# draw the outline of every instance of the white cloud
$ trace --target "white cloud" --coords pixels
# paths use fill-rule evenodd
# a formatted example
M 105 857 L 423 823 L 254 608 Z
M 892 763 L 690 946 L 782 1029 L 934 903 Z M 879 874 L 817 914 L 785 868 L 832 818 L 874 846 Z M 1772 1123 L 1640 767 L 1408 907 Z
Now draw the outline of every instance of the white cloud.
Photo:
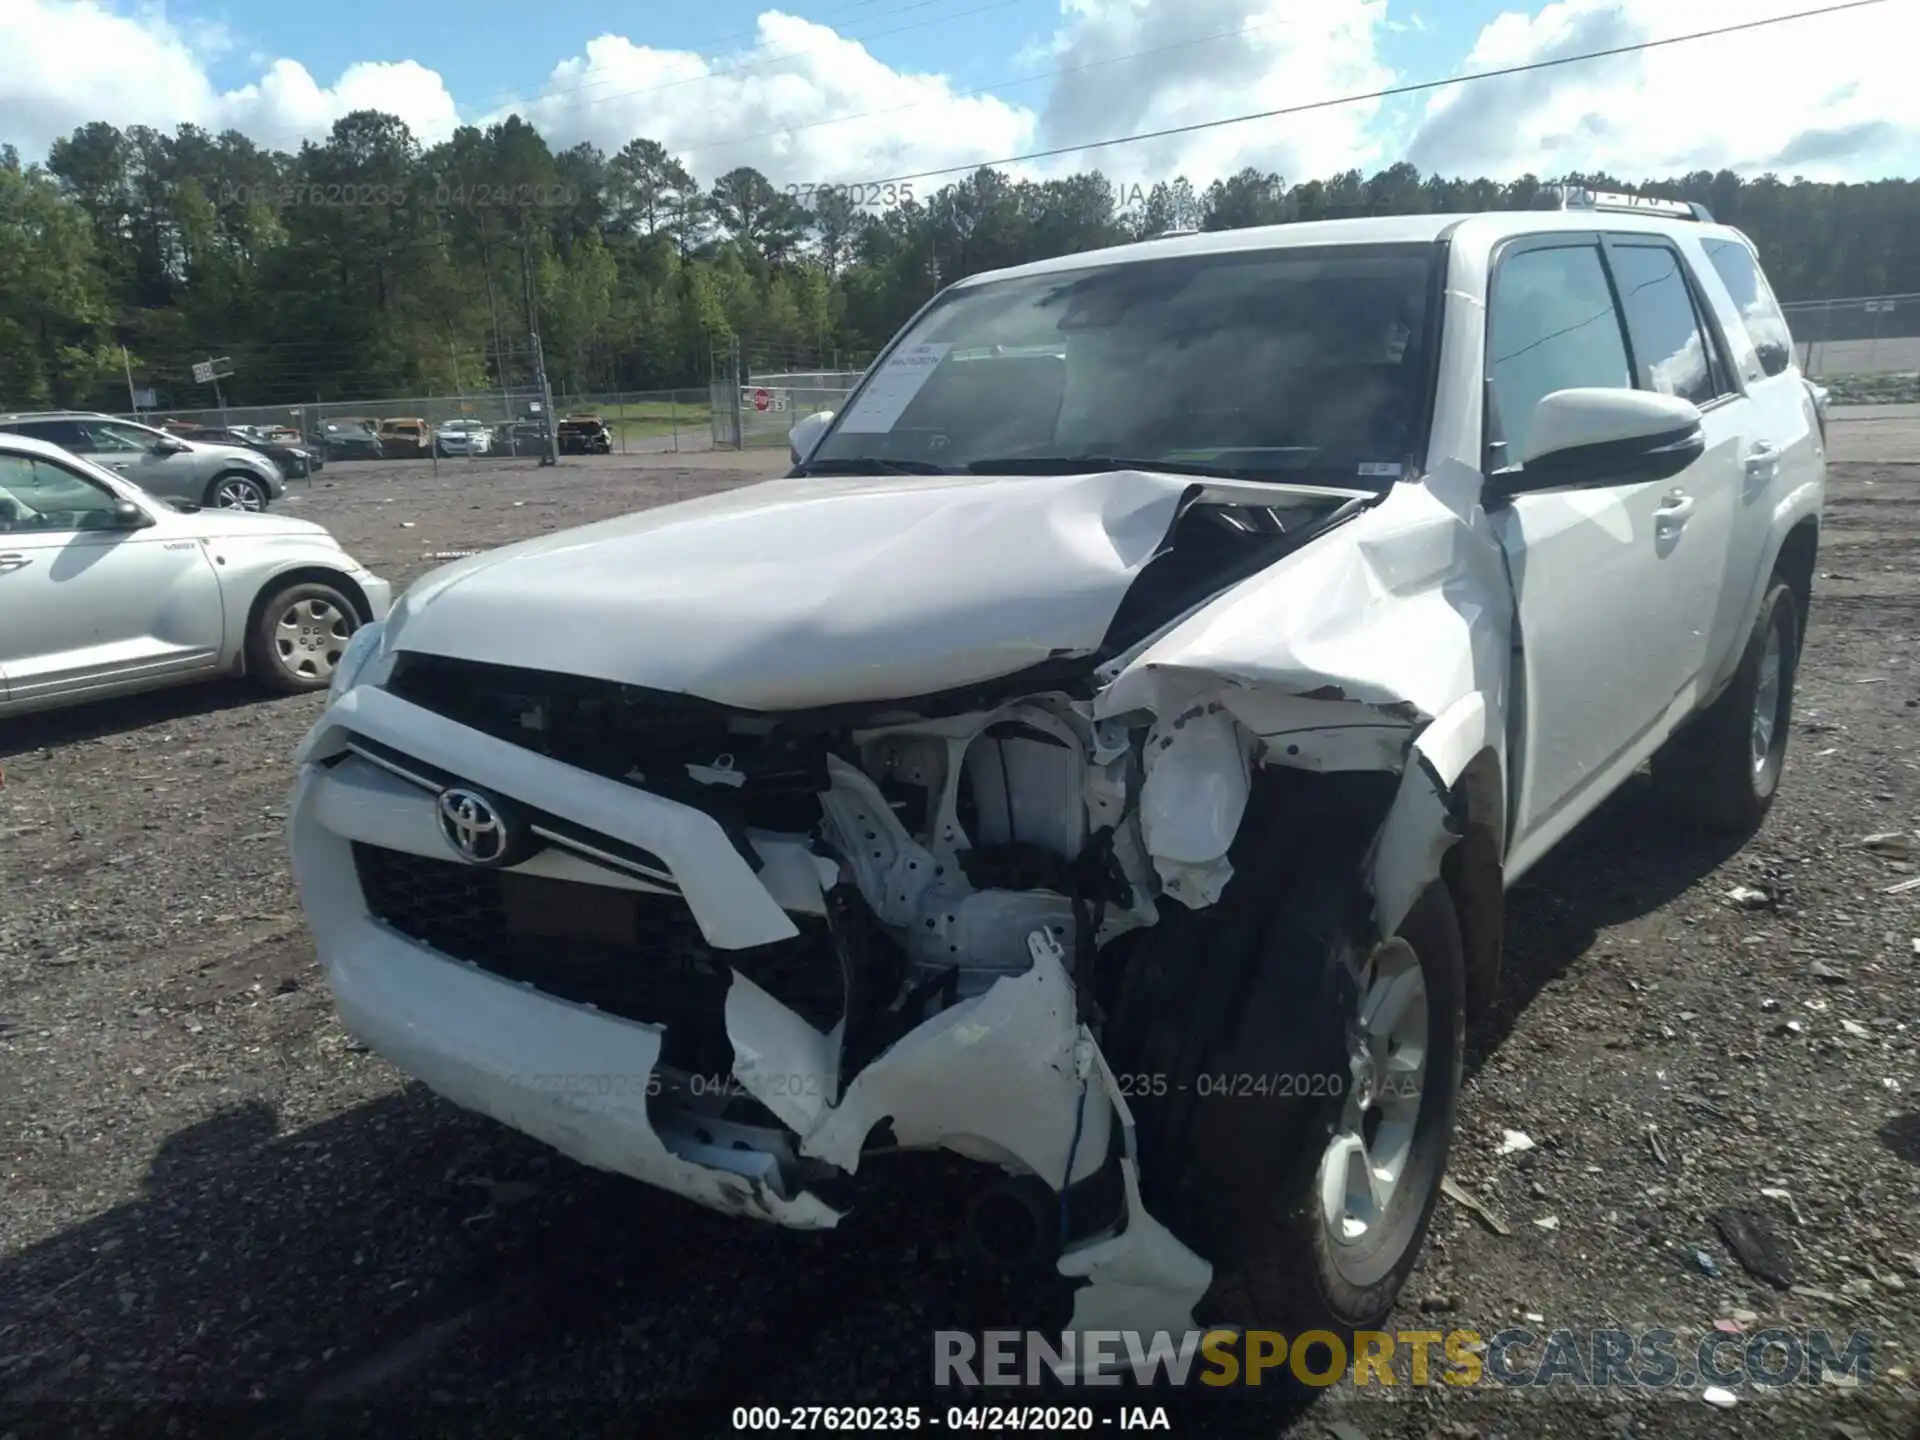
M 1920 171 L 1920 90 L 1911 79 L 1910 28 L 1898 25 L 1891 5 L 1804 20 L 1607 59 L 1475 82 L 1435 96 L 1407 145 L 1407 158 L 1425 171 L 1498 177 L 1603 170 L 1629 181 L 1722 167 L 1753 175 L 1768 170 L 1815 179 L 1854 179 Z M 1482 71 L 1701 31 L 1809 8 L 1779 0 L 1757 9 L 1752 0 L 1692 0 L 1683 8 L 1662 0 L 1560 0 L 1530 15 L 1505 13 L 1483 29 L 1462 69 Z
M 413 63 L 351 65 L 333 87 L 322 87 L 297 61 L 273 60 L 256 83 L 223 93 L 208 79 L 207 61 L 232 49 L 234 38 L 221 26 L 194 26 L 190 32 L 169 22 L 162 9 L 127 11 L 92 0 L 6 0 L 0 7 L 0 139 L 16 144 L 25 156 L 42 157 L 53 140 L 97 119 L 121 126 L 142 124 L 168 131 L 189 122 L 216 131 L 237 128 L 262 143 L 291 150 L 303 139 L 322 137 L 335 119 L 355 108 L 380 108 L 399 115 L 424 138 L 433 139 L 451 130 L 455 105 L 439 76 Z
M 486 118 L 517 110 L 559 146 L 587 139 L 610 151 L 637 134 L 659 139 L 705 180 L 739 164 L 752 164 L 781 184 L 853 181 L 976 164 L 1033 149 L 1053 149 L 1122 134 L 1176 127 L 1391 83 L 1374 50 L 1387 0 L 1325 0 L 1308 14 L 1291 0 L 1064 0 L 1062 23 L 1046 45 L 1021 48 L 1000 79 L 1046 81 L 1034 105 L 956 90 L 944 76 L 897 72 L 831 28 L 775 11 L 761 14 L 756 48 L 723 61 L 639 46 L 620 36 L 601 36 L 556 69 L 539 92 Z M 1099 169 L 1125 194 L 1183 172 L 1200 185 L 1250 164 L 1296 178 L 1370 163 L 1380 157 L 1367 131 L 1375 106 L 1356 106 L 1198 132 L 1122 147 L 1076 151 L 1017 169 L 1030 177 Z
M 1070 0 L 1070 14 L 1055 40 L 1052 63 L 1066 71 L 1051 83 L 1037 136 L 1043 148 L 1189 125 L 1386 87 L 1394 76 L 1378 59 L 1377 42 L 1386 22 L 1387 0 L 1320 0 L 1311 6 L 1280 0 Z M 1049 163 L 1062 170 L 1099 169 L 1123 183 L 1149 183 L 1184 173 L 1198 184 L 1252 165 L 1296 181 L 1381 162 L 1381 150 L 1371 130 L 1379 105 L 1366 103 L 1203 130 L 1125 146 L 1083 151 Z
M 739 165 L 753 165 L 780 184 L 850 183 L 1014 153 L 1029 145 L 1036 119 L 1029 111 L 992 96 L 961 96 L 943 76 L 899 73 L 872 56 L 860 43 L 813 22 L 770 10 L 759 17 L 757 48 L 723 60 L 641 46 L 621 36 L 604 35 L 587 43 L 584 55 L 561 63 L 534 97 L 480 118 L 483 124 L 517 110 L 558 149 L 585 140 L 611 152 L 638 135 L 659 140 L 704 181 Z

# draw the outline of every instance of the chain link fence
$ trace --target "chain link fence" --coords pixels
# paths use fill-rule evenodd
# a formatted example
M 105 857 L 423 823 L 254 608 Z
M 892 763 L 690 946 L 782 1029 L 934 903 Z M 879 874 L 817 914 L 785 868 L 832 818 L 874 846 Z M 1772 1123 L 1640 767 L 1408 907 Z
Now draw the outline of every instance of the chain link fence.
M 1788 303 L 1782 305 L 1805 373 L 1815 378 L 1920 375 L 1920 293 Z
M 495 442 L 482 457 L 534 453 L 524 433 L 517 440 L 510 427 L 537 424 L 540 414 L 539 390 L 528 386 L 511 387 L 458 396 L 414 397 L 288 405 L 154 410 L 125 416 L 149 425 L 180 424 L 224 428 L 239 426 L 289 427 L 313 445 L 323 445 L 331 427 L 377 427 L 387 420 L 420 420 L 435 431 L 453 421 L 470 421 L 495 431 Z M 612 434 L 613 454 L 711 450 L 717 439 L 710 388 L 662 391 L 554 394 L 554 415 L 596 414 Z

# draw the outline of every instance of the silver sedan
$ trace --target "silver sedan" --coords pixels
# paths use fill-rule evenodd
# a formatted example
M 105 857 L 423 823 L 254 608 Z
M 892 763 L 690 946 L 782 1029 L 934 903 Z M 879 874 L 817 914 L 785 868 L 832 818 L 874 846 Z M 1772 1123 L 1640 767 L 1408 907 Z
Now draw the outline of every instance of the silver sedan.
M 282 694 L 326 689 L 355 629 L 385 616 L 391 600 L 390 584 L 359 565 L 322 526 L 280 515 L 162 501 L 121 477 L 49 443 L 0 432 L 0 644 L 0 716 L 230 674 L 244 674 Z

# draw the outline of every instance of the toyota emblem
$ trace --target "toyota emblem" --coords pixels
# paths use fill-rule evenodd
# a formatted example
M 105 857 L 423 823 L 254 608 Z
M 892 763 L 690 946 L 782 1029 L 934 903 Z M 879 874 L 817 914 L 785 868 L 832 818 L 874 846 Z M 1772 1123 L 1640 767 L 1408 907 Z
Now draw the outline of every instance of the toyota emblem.
M 507 818 L 497 802 L 473 789 L 456 786 L 442 791 L 436 799 L 438 824 L 448 843 L 466 860 L 476 865 L 487 866 L 502 864 L 512 853 L 514 837 Z

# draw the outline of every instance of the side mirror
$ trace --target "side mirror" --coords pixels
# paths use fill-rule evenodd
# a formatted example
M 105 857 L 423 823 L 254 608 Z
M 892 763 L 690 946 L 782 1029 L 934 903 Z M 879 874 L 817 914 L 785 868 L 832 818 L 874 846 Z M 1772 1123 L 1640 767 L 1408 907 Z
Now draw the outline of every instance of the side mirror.
M 151 448 L 151 453 L 160 456 L 167 456 L 186 452 L 190 448 L 176 438 L 164 437 L 155 441 Z
M 1603 388 L 1578 388 L 1549 393 L 1535 405 L 1526 452 L 1517 468 L 1489 477 L 1489 490 L 1497 496 L 1548 490 L 1623 485 L 1668 479 L 1691 466 L 1706 450 L 1700 409 L 1684 399 L 1643 391 Z
M 131 530 L 145 528 L 154 522 L 141 508 L 129 501 L 121 500 L 116 502 L 111 512 L 112 518 L 112 528 Z
M 797 465 L 805 462 L 826 432 L 835 416 L 834 411 L 821 411 L 808 415 L 795 424 L 790 431 L 790 450 L 793 463 Z

